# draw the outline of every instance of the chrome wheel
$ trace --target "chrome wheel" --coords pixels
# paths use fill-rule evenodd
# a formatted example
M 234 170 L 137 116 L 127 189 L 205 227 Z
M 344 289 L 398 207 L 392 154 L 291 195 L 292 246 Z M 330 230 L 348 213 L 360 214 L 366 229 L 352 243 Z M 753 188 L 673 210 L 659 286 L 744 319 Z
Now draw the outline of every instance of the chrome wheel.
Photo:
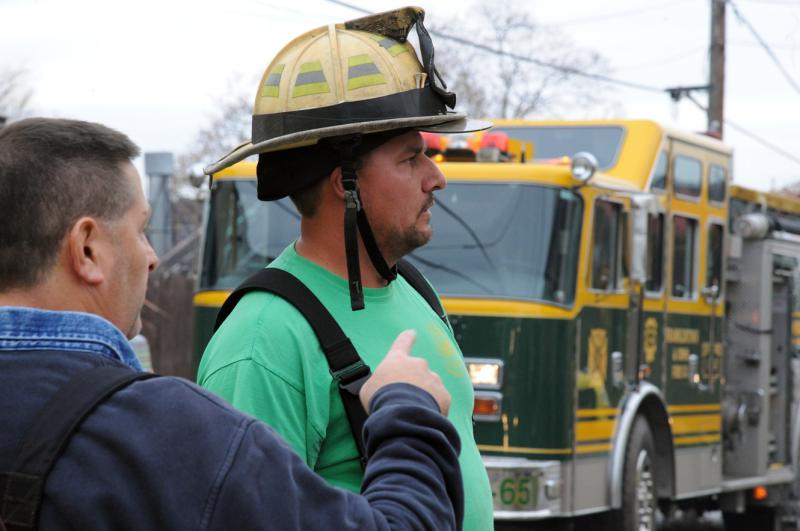
M 655 531 L 656 527 L 656 502 L 655 489 L 652 466 L 649 454 L 647 450 L 643 448 L 639 451 L 636 462 L 635 475 L 636 511 L 638 517 L 638 527 L 639 531 Z

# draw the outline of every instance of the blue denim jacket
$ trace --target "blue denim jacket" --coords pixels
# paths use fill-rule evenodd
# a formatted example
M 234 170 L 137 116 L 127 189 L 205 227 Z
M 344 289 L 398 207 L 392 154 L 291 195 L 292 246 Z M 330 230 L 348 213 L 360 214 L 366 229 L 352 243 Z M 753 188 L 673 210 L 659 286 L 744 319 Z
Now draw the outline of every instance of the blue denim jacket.
M 65 311 L 51 311 L 19 307 L 0 307 L 0 351 L 18 350 L 54 350 L 74 352 L 89 352 L 122 362 L 135 370 L 141 371 L 142 368 L 128 341 L 119 329 L 103 318 L 93 314 Z
M 163 377 L 134 382 L 102 403 L 79 425 L 47 479 L 37 528 L 52 531 L 79 529 L 126 531 L 158 530 L 191 531 L 336 529 L 354 531 L 400 529 L 456 529 L 463 513 L 462 481 L 458 461 L 459 439 L 454 428 L 439 412 L 434 397 L 408 384 L 389 385 L 375 394 L 365 428 L 365 440 L 371 456 L 364 480 L 364 496 L 331 487 L 304 463 L 277 434 L 261 422 L 232 409 L 219 398 L 183 379 Z M 124 336 L 107 321 L 87 314 L 0 307 L 0 472 L 10 470 L 18 455 L 22 439 L 42 410 L 74 375 L 100 365 L 137 364 Z

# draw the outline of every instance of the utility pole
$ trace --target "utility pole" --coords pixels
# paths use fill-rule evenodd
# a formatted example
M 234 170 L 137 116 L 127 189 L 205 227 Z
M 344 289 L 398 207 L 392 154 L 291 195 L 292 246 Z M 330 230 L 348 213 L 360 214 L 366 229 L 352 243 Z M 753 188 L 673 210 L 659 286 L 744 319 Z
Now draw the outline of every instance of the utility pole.
M 711 0 L 711 29 L 709 83 L 709 101 L 707 115 L 707 133 L 721 139 L 723 134 L 724 115 L 723 111 L 724 105 L 725 57 L 725 28 L 726 0 Z

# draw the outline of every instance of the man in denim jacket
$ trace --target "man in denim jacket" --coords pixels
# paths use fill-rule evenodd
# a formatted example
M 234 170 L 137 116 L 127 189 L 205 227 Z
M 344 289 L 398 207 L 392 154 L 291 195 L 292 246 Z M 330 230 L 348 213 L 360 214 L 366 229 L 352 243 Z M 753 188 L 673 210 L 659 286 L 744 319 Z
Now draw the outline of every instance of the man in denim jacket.
M 448 411 L 450 396 L 422 359 L 408 357 L 414 333 L 403 333 L 362 390 L 360 399 L 371 414 L 364 428 L 369 458 L 360 496 L 331 487 L 309 469 L 271 429 L 183 379 L 162 377 L 135 381 L 100 404 L 75 431 L 44 482 L 41 504 L 36 508 L 32 526 L 47 529 L 454 529 L 463 515 L 462 484 L 457 458 L 459 440 L 451 424 L 440 414 Z M 69 120 L 28 119 L 0 130 L 0 364 L 0 516 L 9 530 L 26 528 L 25 516 L 16 511 L 11 470 L 27 432 L 61 387 L 76 375 L 100 365 L 142 370 L 126 339 L 138 333 L 148 274 L 158 261 L 144 234 L 149 212 L 136 169 L 130 162 L 140 151 L 127 137 L 102 125 Z

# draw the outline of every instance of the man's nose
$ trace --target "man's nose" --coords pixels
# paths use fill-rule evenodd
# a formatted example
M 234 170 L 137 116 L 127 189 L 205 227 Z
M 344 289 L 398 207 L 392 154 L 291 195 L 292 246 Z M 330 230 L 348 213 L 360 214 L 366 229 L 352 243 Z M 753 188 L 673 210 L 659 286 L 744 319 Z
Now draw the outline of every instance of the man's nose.
M 432 159 L 426 157 L 429 168 L 429 172 L 426 179 L 424 192 L 429 192 L 444 189 L 447 185 L 445 176 L 444 176 L 439 167 Z
M 159 259 L 155 251 L 148 241 L 148 268 L 150 272 L 154 271 L 157 267 L 159 263 Z

